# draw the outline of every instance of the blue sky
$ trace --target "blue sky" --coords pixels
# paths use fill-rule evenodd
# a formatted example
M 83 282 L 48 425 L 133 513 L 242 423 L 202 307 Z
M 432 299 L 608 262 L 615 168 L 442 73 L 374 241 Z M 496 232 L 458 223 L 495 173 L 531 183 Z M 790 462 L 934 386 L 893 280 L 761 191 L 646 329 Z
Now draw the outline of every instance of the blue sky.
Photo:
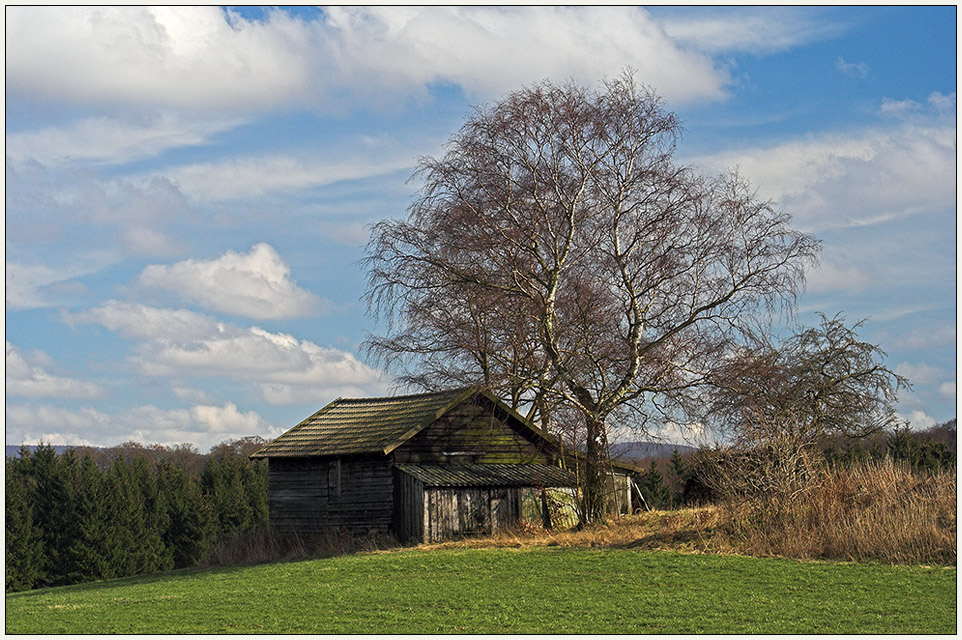
M 630 66 L 685 123 L 679 158 L 712 174 L 734 165 L 805 230 L 824 239 L 821 267 L 810 271 L 799 319 L 813 325 L 817 312 L 867 320 L 860 334 L 888 352 L 887 364 L 914 383 L 900 398 L 899 413 L 918 429 L 956 416 L 956 7 L 550 8 L 373 8 L 293 9 L 7 7 L 6 12 L 6 444 L 192 443 L 202 451 L 221 441 L 247 435 L 275 436 L 336 397 L 389 393 L 391 377 L 365 363 L 357 347 L 376 326 L 365 312 L 363 258 L 368 224 L 404 214 L 418 186 L 408 180 L 419 156 L 437 155 L 472 107 L 544 78 L 594 85 Z

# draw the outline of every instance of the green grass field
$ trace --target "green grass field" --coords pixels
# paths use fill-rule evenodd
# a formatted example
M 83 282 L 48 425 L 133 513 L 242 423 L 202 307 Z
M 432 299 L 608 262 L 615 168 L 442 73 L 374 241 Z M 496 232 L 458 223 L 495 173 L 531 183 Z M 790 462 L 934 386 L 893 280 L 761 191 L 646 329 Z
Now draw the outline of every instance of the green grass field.
M 211 570 L 193 570 L 12 594 L 6 597 L 6 632 L 11 634 L 146 633 L 604 633 L 956 633 L 956 568 L 801 562 L 792 560 L 625 550 L 534 548 L 516 549 L 411 550 Z

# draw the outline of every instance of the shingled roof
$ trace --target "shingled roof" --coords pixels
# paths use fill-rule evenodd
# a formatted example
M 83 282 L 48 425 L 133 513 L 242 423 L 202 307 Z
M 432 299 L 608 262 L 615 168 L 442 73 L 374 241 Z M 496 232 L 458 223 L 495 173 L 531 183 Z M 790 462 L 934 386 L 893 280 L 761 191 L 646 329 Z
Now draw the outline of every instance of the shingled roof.
M 277 438 L 252 455 L 251 458 L 296 457 L 373 453 L 387 454 L 449 411 L 476 394 L 480 394 L 518 420 L 524 428 L 540 437 L 544 436 L 490 393 L 480 389 L 470 387 L 433 393 L 388 397 L 352 399 L 339 398 Z

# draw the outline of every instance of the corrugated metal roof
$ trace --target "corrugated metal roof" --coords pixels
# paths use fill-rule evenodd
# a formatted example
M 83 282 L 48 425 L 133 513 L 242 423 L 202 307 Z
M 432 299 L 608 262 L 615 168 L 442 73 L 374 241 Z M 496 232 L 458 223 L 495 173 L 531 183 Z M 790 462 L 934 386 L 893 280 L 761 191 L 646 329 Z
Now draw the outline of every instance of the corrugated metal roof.
M 440 392 L 403 396 L 336 400 L 277 438 L 251 456 L 255 458 L 272 457 L 293 457 L 371 453 L 385 453 L 429 424 L 449 409 L 478 391 L 470 387 Z
M 505 486 L 514 487 L 572 487 L 577 485 L 575 476 L 568 471 L 555 466 L 540 464 L 466 464 L 448 465 L 426 464 L 398 464 L 396 468 L 422 482 L 425 486 L 438 487 Z

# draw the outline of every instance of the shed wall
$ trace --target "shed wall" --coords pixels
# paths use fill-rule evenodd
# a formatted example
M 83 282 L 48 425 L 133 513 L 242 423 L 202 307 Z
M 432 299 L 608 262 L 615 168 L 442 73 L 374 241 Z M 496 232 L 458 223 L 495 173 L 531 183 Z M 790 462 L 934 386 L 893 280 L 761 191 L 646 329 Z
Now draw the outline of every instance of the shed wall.
M 270 458 L 268 475 L 269 517 L 272 530 L 283 532 L 314 533 L 330 529 L 341 529 L 352 533 L 387 532 L 391 529 L 394 512 L 394 496 L 392 464 L 388 458 L 356 457 L 338 458 Z
M 484 407 L 474 402 L 466 402 L 454 408 L 393 451 L 396 463 L 449 463 L 466 462 L 489 463 L 550 463 L 549 457 L 534 444 L 510 427 L 504 416 L 499 416 L 488 407 Z
M 425 542 L 435 542 L 460 536 L 490 533 L 519 522 L 521 510 L 520 490 L 516 488 L 498 487 L 483 488 L 473 487 L 460 488 L 425 488 L 423 494 L 423 529 Z

